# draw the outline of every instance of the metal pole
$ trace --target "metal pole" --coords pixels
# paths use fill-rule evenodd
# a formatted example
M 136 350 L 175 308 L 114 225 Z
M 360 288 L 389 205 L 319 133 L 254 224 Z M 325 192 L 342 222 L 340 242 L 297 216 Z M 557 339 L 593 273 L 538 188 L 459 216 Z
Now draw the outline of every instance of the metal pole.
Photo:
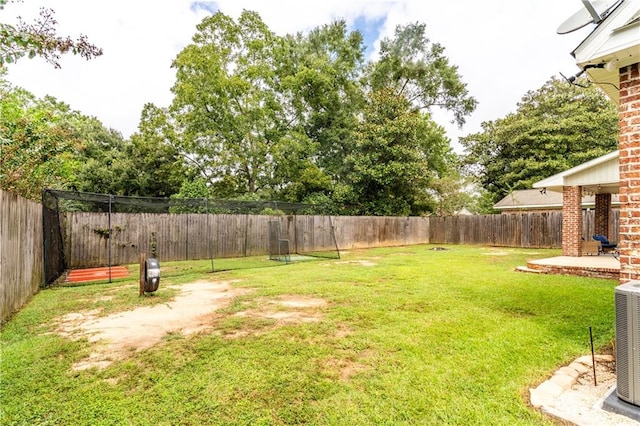
M 43 243 L 43 270 L 44 272 L 43 277 L 43 281 L 40 288 L 45 288 L 47 284 L 48 274 L 47 259 L 48 261 L 47 244 L 49 240 L 46 224 L 46 191 L 43 187 L 41 194 L 42 206 L 42 221 Z
M 112 195 L 109 195 L 108 214 L 108 240 L 109 238 L 108 247 L 108 256 L 109 278 L 109 283 L 113 282 L 112 281 L 112 276 L 111 265 L 112 261 L 111 256 L 111 241 L 112 237 L 111 226 L 112 201 Z
M 189 216 L 190 214 L 188 209 L 187 208 L 187 212 L 182 214 L 186 214 L 186 242 L 185 246 L 186 250 L 185 255 L 185 260 L 189 260 Z
M 330 213 L 328 216 L 329 220 L 330 228 L 330 236 L 333 237 L 333 241 L 338 255 L 338 259 L 340 259 L 340 252 L 335 233 L 335 229 L 332 220 Z
M 211 260 L 211 272 L 215 272 L 214 266 L 214 262 L 213 245 L 212 246 L 213 241 L 210 223 L 210 217 L 211 215 L 209 209 L 209 200 L 207 197 L 206 201 L 207 223 L 207 232 L 209 243 L 209 252 Z
M 140 267 L 139 272 L 140 270 L 139 283 L 139 296 L 143 296 L 145 291 L 144 292 L 145 286 L 145 269 L 146 257 L 146 253 L 141 252 L 139 257 Z
M 592 327 L 590 325 L 589 329 L 591 346 L 592 362 L 593 370 L 594 382 L 594 386 L 597 386 L 596 369 L 595 360 L 594 347 L 592 331 Z

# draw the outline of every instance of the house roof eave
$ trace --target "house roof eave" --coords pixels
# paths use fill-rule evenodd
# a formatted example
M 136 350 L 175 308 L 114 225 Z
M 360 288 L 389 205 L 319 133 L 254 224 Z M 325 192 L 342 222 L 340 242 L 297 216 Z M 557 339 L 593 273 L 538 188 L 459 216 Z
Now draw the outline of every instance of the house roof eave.
M 546 188 L 547 190 L 551 190 L 557 192 L 562 192 L 565 183 L 565 179 L 570 176 L 577 174 L 589 169 L 594 168 L 600 165 L 615 159 L 619 157 L 619 150 L 614 151 L 591 160 L 579 165 L 542 180 L 534 183 L 531 187 L 538 189 Z
M 609 12 L 604 19 L 595 28 L 571 53 L 580 69 L 586 72 L 590 80 L 599 85 L 610 99 L 616 103 L 619 103 L 619 69 L 635 63 L 640 62 L 640 9 L 636 0 L 620 0 Z

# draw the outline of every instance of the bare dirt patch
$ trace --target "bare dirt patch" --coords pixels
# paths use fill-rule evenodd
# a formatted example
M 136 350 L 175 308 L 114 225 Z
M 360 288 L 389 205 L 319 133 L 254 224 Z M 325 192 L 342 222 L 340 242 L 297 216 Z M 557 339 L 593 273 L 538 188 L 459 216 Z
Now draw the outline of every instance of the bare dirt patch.
M 82 370 L 94 367 L 103 368 L 115 361 L 126 357 L 130 352 L 146 349 L 159 343 L 165 334 L 179 332 L 186 335 L 201 331 L 211 326 L 209 319 L 214 311 L 228 305 L 236 296 L 247 293 L 249 290 L 233 288 L 227 283 L 214 283 L 201 281 L 179 286 L 180 292 L 170 303 L 153 306 L 137 308 L 133 310 L 113 314 L 99 318 L 99 310 L 67 314 L 61 318 L 58 333 L 73 338 L 86 338 L 91 342 L 96 344 L 93 352 L 88 359 L 83 360 L 73 366 L 73 370 Z
M 348 381 L 353 376 L 368 369 L 366 361 L 374 356 L 374 352 L 370 351 L 365 351 L 358 354 L 353 359 L 331 358 L 327 359 L 324 363 L 327 372 L 331 374 L 337 374 L 340 381 Z
M 253 318 L 274 320 L 276 326 L 282 324 L 292 324 L 316 322 L 320 321 L 323 316 L 322 308 L 328 305 L 324 299 L 292 295 L 287 295 L 274 299 L 258 299 L 253 302 L 257 307 L 238 312 L 234 315 L 237 317 Z M 259 330 L 255 329 L 243 329 L 224 334 L 224 337 L 230 338 L 243 337 L 249 335 L 256 335 L 269 329 L 269 327 L 264 327 Z
M 496 256 L 507 256 L 513 254 L 513 252 L 503 251 L 493 251 L 493 250 L 491 251 L 482 253 L 483 255 Z
M 362 266 L 369 267 L 374 266 L 377 264 L 376 263 L 366 260 L 355 260 L 351 261 L 343 261 L 333 262 L 338 265 L 354 264 L 358 264 Z
M 516 250 L 512 249 L 496 248 L 486 248 L 482 255 L 499 256 L 506 256 L 516 254 L 525 254 L 534 256 L 540 254 L 539 252 L 529 251 Z
M 173 287 L 179 290 L 179 294 L 169 303 L 135 309 L 100 317 L 100 310 L 70 313 L 60 318 L 57 332 L 63 336 L 76 339 L 86 338 L 95 345 L 89 357 L 77 363 L 72 368 L 77 371 L 92 368 L 105 368 L 114 361 L 123 359 L 138 351 L 149 348 L 161 342 L 164 336 L 171 333 L 179 333 L 187 335 L 212 329 L 216 321 L 223 317 L 215 312 L 226 307 L 238 296 L 250 293 L 251 290 L 232 287 L 229 282 L 216 282 L 200 281 Z M 318 322 L 322 316 L 320 309 L 327 305 L 324 299 L 304 297 L 291 295 L 273 299 L 260 300 L 257 308 L 239 312 L 233 315 L 273 319 L 278 324 L 312 322 Z M 253 334 L 246 330 L 230 337 Z

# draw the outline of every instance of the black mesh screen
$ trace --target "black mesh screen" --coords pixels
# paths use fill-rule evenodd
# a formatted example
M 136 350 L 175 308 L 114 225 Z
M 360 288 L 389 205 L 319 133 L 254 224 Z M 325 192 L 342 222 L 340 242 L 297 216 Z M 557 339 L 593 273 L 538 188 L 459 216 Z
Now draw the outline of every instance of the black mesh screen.
M 334 230 L 325 206 L 273 201 L 255 201 L 208 199 L 183 199 L 122 196 L 48 189 L 43 192 L 45 240 L 46 282 L 51 283 L 67 269 L 120 265 L 135 263 L 139 253 L 149 253 L 165 261 L 211 259 L 218 258 L 244 257 L 269 254 L 268 221 L 278 220 L 282 225 L 279 239 L 292 243 L 285 251 L 302 255 L 339 258 Z
M 62 229 L 63 224 L 58 204 L 58 199 L 47 191 L 44 191 L 42 200 L 43 210 L 44 259 L 45 285 L 52 283 L 63 273 L 66 268 L 64 252 L 63 230 Z

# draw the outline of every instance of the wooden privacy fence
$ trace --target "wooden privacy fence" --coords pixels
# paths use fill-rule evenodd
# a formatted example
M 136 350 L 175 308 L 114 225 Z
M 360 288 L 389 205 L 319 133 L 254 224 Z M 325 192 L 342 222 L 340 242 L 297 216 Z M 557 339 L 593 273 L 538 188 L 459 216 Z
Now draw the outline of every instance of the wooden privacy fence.
M 528 247 L 532 248 L 553 247 L 562 247 L 562 214 L 554 212 L 550 213 L 529 213 L 475 216 L 463 216 L 435 217 L 431 218 L 429 242 L 436 244 L 481 244 L 510 247 Z
M 291 241 L 291 252 L 302 253 L 337 250 L 335 242 L 331 235 L 332 225 L 330 216 L 285 216 L 210 214 L 198 214 L 112 213 L 109 233 L 109 213 L 82 213 L 74 212 L 65 214 L 64 224 L 66 264 L 70 268 L 101 266 L 108 265 L 110 258 L 113 265 L 135 263 L 141 252 L 156 256 L 164 261 L 204 259 L 208 258 L 241 257 L 268 254 L 268 221 L 280 220 L 282 237 Z
M 429 243 L 436 244 L 472 244 L 532 248 L 561 248 L 562 212 L 554 212 L 475 216 L 425 217 L 279 216 L 212 214 L 139 214 L 113 213 L 110 221 L 107 213 L 74 213 L 63 215 L 61 221 L 67 267 L 72 268 L 136 263 L 140 252 L 155 253 L 163 260 L 177 260 L 264 255 L 268 254 L 268 222 L 275 219 L 281 222 L 282 238 L 289 238 L 293 252 L 326 251 L 335 250 L 336 241 L 340 250 Z M 0 189 L 0 322 L 4 321 L 33 295 L 44 282 L 43 223 L 42 206 Z M 589 240 L 594 232 L 594 211 L 583 211 L 583 237 Z M 619 241 L 619 210 L 613 210 L 611 240 Z
M 140 252 L 156 254 L 162 261 L 268 255 L 268 221 L 280 220 L 282 237 L 291 240 L 291 252 L 332 251 L 337 243 L 340 250 L 429 243 L 436 244 L 469 244 L 532 248 L 558 248 L 562 246 L 562 212 L 527 213 L 475 216 L 421 217 L 285 216 L 214 214 L 197 214 L 111 213 L 111 232 L 109 236 L 109 217 L 107 213 L 67 213 L 64 221 L 65 237 L 65 256 L 68 268 L 100 266 L 121 264 L 136 263 Z M 594 211 L 584 211 L 584 239 L 590 239 L 593 233 Z M 613 224 L 614 232 L 610 238 L 617 241 L 618 213 L 614 211 Z M 331 232 L 332 226 L 336 240 L 335 244 Z
M 407 245 L 429 243 L 430 217 L 395 217 L 361 216 L 336 216 L 331 219 L 334 225 L 337 242 L 340 250 L 362 248 L 366 248 Z
M 43 260 L 42 215 L 41 205 L 0 189 L 0 324 L 22 306 L 36 293 L 44 278 Z
M 429 229 L 429 243 L 436 244 L 473 244 L 509 247 L 536 248 L 562 248 L 562 211 L 538 212 L 475 216 L 463 216 L 431 217 Z M 583 238 L 590 241 L 594 233 L 595 214 L 593 210 L 583 210 Z M 611 222 L 612 233 L 608 236 L 611 241 L 619 241 L 619 210 L 615 209 L 612 213 Z

